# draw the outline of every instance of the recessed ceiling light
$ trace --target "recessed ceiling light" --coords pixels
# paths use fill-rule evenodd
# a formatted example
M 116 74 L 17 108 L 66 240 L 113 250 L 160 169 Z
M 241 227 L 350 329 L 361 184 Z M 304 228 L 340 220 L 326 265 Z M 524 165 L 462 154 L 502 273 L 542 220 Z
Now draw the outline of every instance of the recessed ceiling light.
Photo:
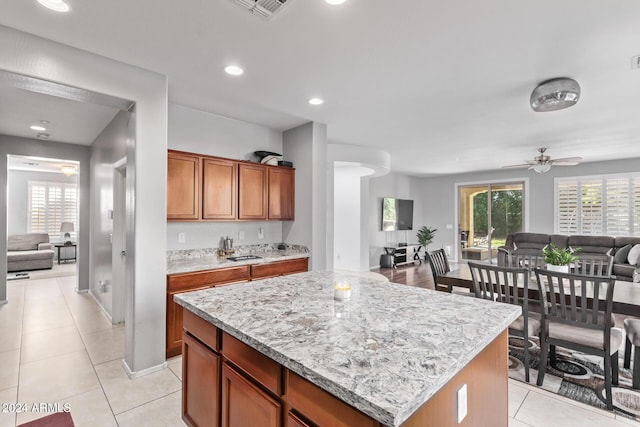
M 331 5 L 339 5 L 345 3 L 346 0 L 325 0 L 325 2 Z
M 47 120 L 40 120 L 40 123 L 44 124 L 48 124 L 51 122 Z
M 320 105 L 324 103 L 324 100 L 323 100 L 319 98 L 312 98 L 308 100 L 308 103 L 312 105 Z
M 37 136 L 38 139 L 49 139 L 50 135 L 51 134 L 45 133 L 38 133 Z
M 71 8 L 68 3 L 63 0 L 37 0 L 41 5 L 47 8 L 56 12 L 69 12 Z
M 225 69 L 224 69 L 226 73 L 235 76 L 239 76 L 244 74 L 244 70 L 240 67 L 235 65 L 230 65 L 225 67 Z
M 34 125 L 33 125 L 29 128 L 35 131 L 46 131 L 46 128 L 42 126 Z

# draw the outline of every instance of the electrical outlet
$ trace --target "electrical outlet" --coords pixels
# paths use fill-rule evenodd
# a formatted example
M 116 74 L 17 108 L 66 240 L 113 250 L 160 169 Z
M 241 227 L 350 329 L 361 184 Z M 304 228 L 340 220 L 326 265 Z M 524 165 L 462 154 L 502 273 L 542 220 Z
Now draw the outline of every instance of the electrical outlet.
M 632 57 L 631 62 L 631 68 L 634 69 L 640 69 L 640 55 L 635 55 L 637 56 Z
M 465 383 L 457 392 L 457 421 L 459 425 L 463 421 L 467 414 L 467 386 Z
M 258 239 L 264 239 L 264 232 L 263 228 L 259 228 L 258 233 Z
M 178 235 L 178 243 L 186 243 L 186 233 L 184 232 L 179 232 Z
M 245 238 L 245 232 L 243 231 L 239 231 L 238 234 L 238 240 L 244 240 Z
M 453 229 L 453 224 L 446 224 L 446 229 Z

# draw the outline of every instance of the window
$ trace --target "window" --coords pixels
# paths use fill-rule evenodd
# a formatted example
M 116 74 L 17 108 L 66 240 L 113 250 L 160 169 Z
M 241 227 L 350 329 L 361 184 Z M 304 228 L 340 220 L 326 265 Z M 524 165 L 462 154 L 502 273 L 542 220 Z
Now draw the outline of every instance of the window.
M 75 240 L 77 231 L 78 193 L 77 185 L 51 182 L 39 182 L 29 181 L 28 185 L 29 197 L 28 226 L 29 232 L 42 233 L 48 233 L 51 241 L 63 241 L 63 233 L 60 232 L 60 227 L 62 222 L 72 222 L 75 227 L 75 231 L 71 235 L 72 240 Z
M 562 234 L 605 235 L 618 236 L 640 236 L 640 173 L 597 176 L 555 178 L 555 232 Z

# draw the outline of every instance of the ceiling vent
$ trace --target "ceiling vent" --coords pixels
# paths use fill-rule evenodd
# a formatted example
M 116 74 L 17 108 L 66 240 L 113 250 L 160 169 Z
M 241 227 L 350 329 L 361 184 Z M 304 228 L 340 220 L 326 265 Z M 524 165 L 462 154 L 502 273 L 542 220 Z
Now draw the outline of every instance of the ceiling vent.
M 248 10 L 253 14 L 260 16 L 267 19 L 271 18 L 277 12 L 281 10 L 285 5 L 289 4 L 293 0 L 233 0 L 238 4 L 242 6 Z

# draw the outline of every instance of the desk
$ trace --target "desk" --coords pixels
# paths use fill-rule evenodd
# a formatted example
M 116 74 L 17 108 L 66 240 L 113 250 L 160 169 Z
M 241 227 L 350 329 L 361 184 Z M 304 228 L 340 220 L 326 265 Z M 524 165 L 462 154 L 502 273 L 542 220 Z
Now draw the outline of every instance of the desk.
M 77 247 L 75 243 L 71 243 L 73 244 L 56 244 L 55 246 L 57 249 L 58 261 L 58 265 L 60 265 L 62 261 L 69 262 L 71 261 L 76 262 L 77 258 Z M 72 248 L 74 249 L 74 253 L 72 258 L 65 258 L 61 260 L 61 248 Z
M 615 284 L 613 302 L 613 312 L 619 314 L 633 316 L 638 316 L 640 312 L 640 284 L 618 280 Z M 450 290 L 452 286 L 466 288 L 473 292 L 473 285 L 470 271 L 467 265 L 460 265 L 458 269 L 453 270 L 443 275 L 438 277 L 438 283 L 449 287 Z M 538 301 L 539 297 L 536 284 L 536 288 L 529 288 L 529 299 Z M 604 299 L 599 300 L 602 310 L 604 310 Z M 592 299 L 589 299 L 589 303 L 592 304 Z M 535 274 L 533 279 L 535 282 Z

